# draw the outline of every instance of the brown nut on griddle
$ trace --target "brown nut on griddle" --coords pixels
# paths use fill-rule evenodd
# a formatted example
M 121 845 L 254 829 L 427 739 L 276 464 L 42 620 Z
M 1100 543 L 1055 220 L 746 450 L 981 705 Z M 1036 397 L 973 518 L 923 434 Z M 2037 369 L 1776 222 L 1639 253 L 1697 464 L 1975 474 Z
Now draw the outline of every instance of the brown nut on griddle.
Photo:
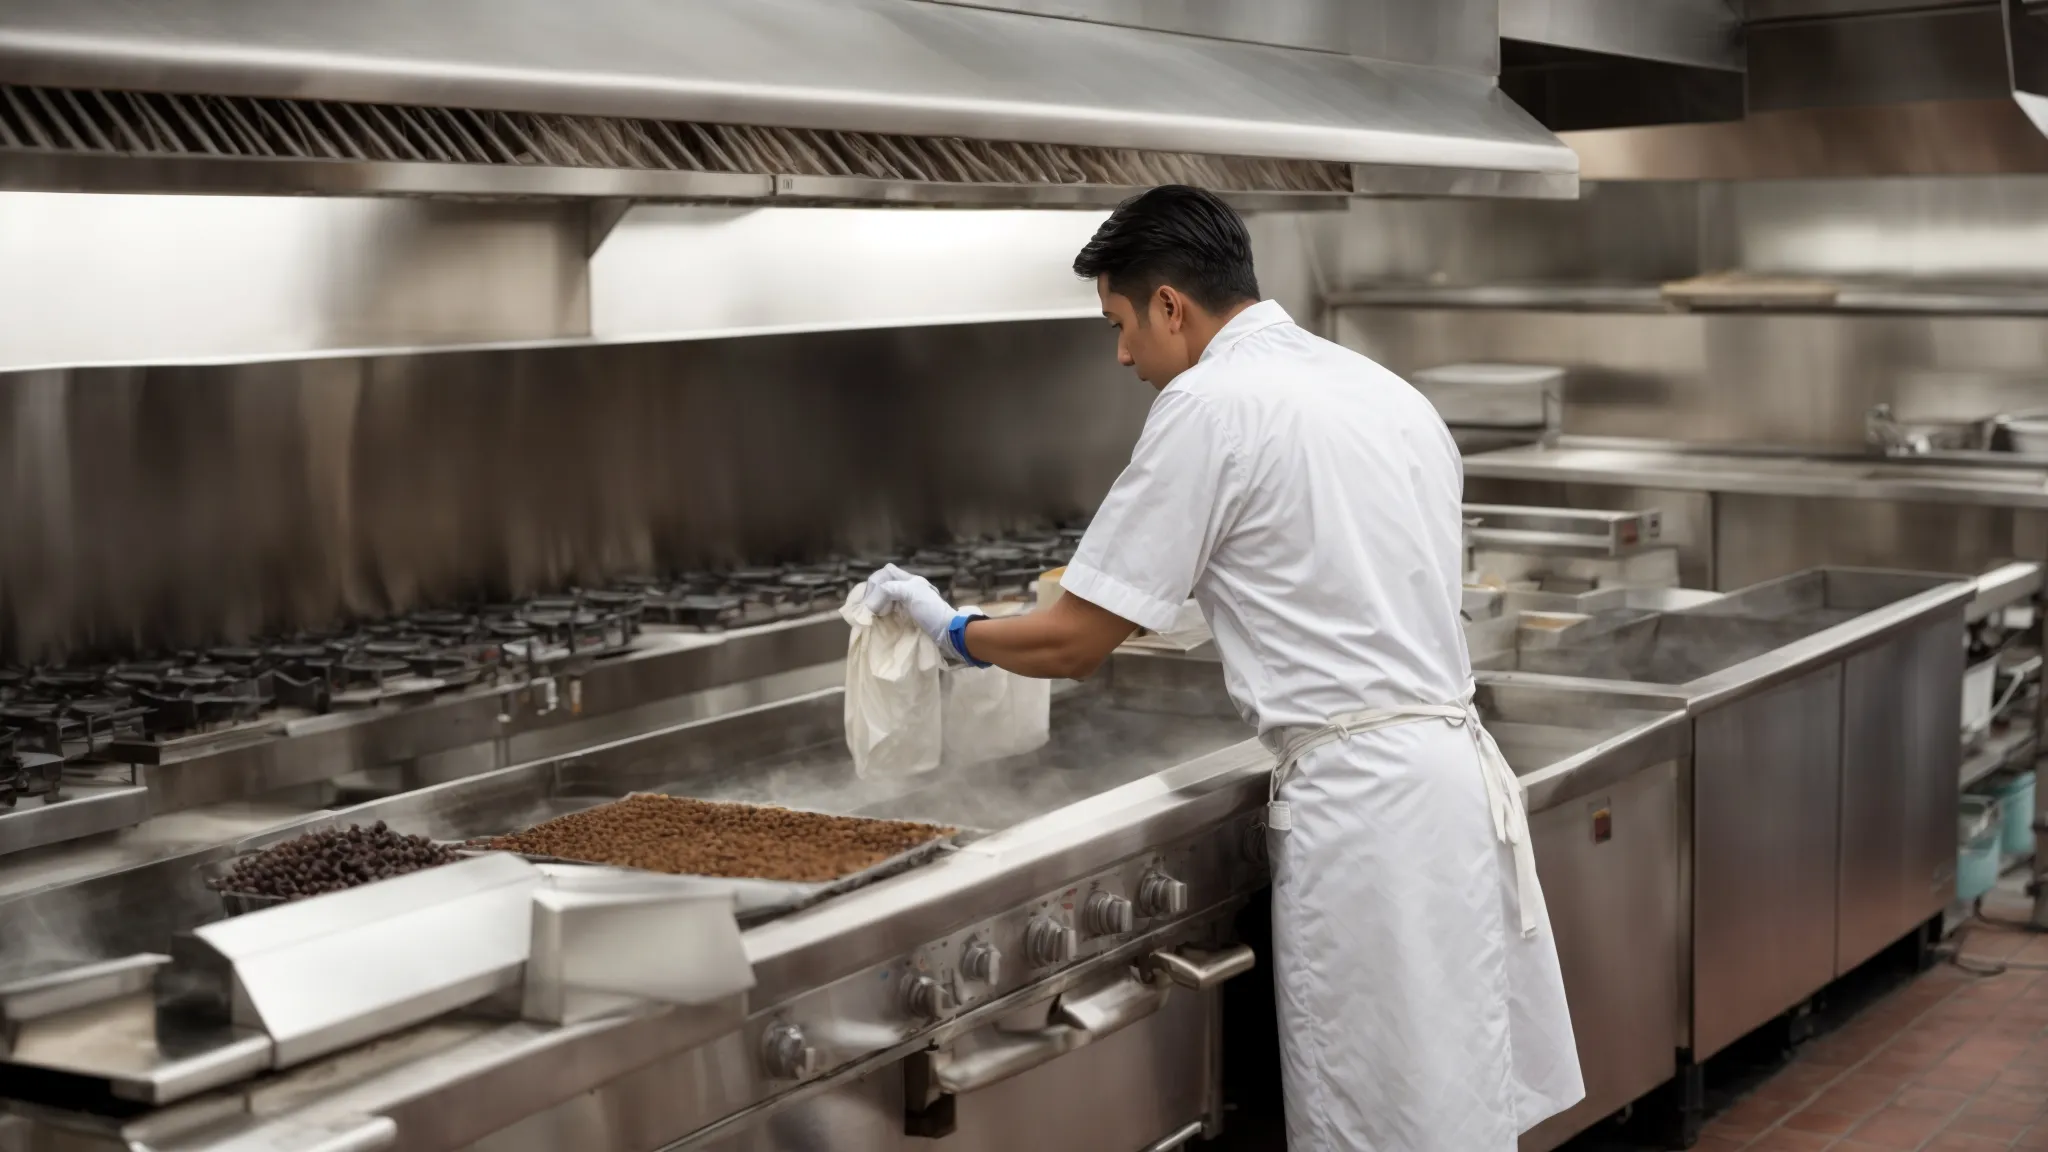
M 770 807 L 638 794 L 614 803 L 559 817 L 524 832 L 472 842 L 477 847 L 675 874 L 815 883 L 832 881 L 870 868 L 916 847 L 953 834 L 954 829 L 914 823 L 835 816 Z

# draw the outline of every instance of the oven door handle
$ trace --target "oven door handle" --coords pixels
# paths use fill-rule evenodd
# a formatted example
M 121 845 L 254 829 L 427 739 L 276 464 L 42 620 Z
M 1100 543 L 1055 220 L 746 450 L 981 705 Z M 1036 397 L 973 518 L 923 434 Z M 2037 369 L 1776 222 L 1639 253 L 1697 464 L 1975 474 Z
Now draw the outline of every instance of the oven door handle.
M 1255 954 L 1249 946 L 1240 944 L 1217 952 L 1204 952 L 1189 950 L 1152 952 L 1141 964 L 1141 969 L 1155 981 L 1163 979 L 1181 987 L 1197 991 L 1206 991 L 1250 970 L 1255 966 Z
M 1005 1035 L 1002 1040 L 963 1054 L 946 1051 L 929 1054 L 930 1084 L 941 1092 L 958 1096 L 1000 1083 L 1156 1014 L 1174 986 L 1200 991 L 1210 990 L 1253 967 L 1254 955 L 1249 947 L 1240 945 L 1215 953 L 1157 951 L 1144 958 L 1134 976 L 1082 997 L 1062 996 L 1053 1009 L 1049 1026 L 1029 1032 Z

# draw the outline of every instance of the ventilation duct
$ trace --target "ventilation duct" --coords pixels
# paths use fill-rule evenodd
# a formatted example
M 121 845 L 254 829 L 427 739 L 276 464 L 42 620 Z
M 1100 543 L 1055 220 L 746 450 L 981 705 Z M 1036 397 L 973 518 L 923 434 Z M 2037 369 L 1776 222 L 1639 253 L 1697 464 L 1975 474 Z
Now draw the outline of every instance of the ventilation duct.
M 2035 0 L 1745 0 L 1742 34 L 1746 63 L 1746 117 L 1740 121 L 1572 134 L 1587 179 L 1731 180 L 2040 174 L 2048 171 L 2048 4 Z M 1510 5 L 1522 0 L 1503 0 L 1503 29 Z M 1503 84 L 1513 91 L 1511 70 L 1504 70 Z
M 1727 0 L 1500 0 L 1501 87 L 1549 128 L 1560 131 L 1735 120 L 1745 115 L 1745 59 L 1740 18 Z
M 2033 124 L 2044 134 L 2048 134 L 2048 3 L 2041 0 L 2004 0 L 2003 13 L 2014 99 Z
M 1487 53 L 1449 42 L 1430 63 L 1391 50 L 1386 58 L 918 0 L 445 0 L 370 0 L 344 5 L 302 0 L 0 0 L 0 187 L 46 190 L 371 193 L 807 202 L 894 202 L 979 205 L 1102 205 L 1156 182 L 1188 182 L 1289 204 L 1361 193 L 1570 197 L 1576 190 L 1576 157 L 1497 88 Z M 1490 31 L 1491 0 L 1273 0 L 1281 8 L 1370 8 L 1363 23 Z

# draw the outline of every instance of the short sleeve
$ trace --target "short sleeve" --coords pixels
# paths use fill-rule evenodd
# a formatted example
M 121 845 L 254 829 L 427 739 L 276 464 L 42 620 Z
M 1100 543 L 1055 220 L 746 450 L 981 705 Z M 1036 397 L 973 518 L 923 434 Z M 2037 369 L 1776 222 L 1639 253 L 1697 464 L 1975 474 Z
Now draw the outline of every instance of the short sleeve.
M 1169 388 L 1155 402 L 1131 458 L 1096 513 L 1062 579 L 1062 588 L 1116 615 L 1155 632 L 1171 628 L 1235 511 L 1233 478 L 1240 465 L 1235 441 L 1206 399 Z

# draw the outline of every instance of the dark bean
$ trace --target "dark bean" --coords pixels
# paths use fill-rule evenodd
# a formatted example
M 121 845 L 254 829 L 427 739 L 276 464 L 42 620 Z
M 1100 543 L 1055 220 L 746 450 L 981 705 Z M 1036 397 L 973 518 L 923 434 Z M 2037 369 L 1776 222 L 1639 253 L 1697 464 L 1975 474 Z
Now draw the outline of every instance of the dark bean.
M 455 852 L 421 837 L 395 833 L 381 821 L 369 828 L 325 829 L 306 834 L 236 862 L 226 875 L 212 882 L 217 889 L 247 894 L 298 899 L 346 888 L 447 863 L 459 858 Z

